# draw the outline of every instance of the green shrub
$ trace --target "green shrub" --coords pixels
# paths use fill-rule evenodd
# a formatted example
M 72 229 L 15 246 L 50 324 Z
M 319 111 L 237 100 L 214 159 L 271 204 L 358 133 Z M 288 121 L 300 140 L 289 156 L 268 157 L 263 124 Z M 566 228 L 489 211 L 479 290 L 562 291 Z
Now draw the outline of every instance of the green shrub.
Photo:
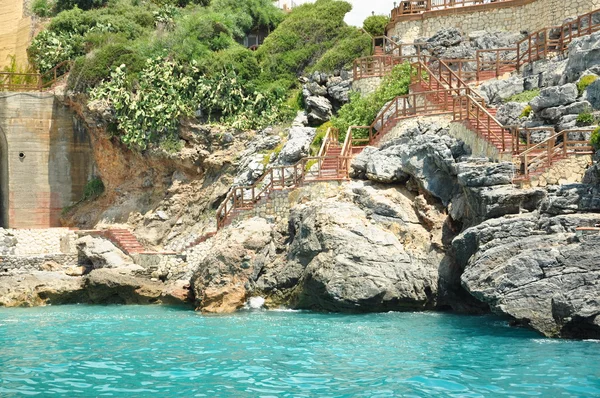
M 541 90 L 537 89 L 533 89 L 533 90 L 524 91 L 524 92 L 517 94 L 514 95 L 506 99 L 504 102 L 518 102 L 522 103 L 531 101 L 535 97 L 539 96 Z
M 532 112 L 532 109 L 530 105 L 527 105 L 523 110 L 521 114 L 520 113 L 520 118 L 525 118 L 529 117 Z
M 596 121 L 594 116 L 591 112 L 587 111 L 578 114 L 576 121 L 577 126 L 588 126 L 593 125 Z
M 96 87 L 100 82 L 109 78 L 112 70 L 121 65 L 125 65 L 129 81 L 146 66 L 146 61 L 139 53 L 125 44 L 117 43 L 106 45 L 90 55 L 77 58 L 73 65 L 68 81 L 68 88 L 77 92 L 85 92 L 92 88 Z
M 99 177 L 95 177 L 87 182 L 85 186 L 82 200 L 86 200 L 93 199 L 99 196 L 103 193 L 105 189 L 104 185 L 102 181 Z
M 337 42 L 347 33 L 344 17 L 351 9 L 351 5 L 345 1 L 329 0 L 318 0 L 314 3 L 303 4 L 293 9 L 286 19 L 265 40 L 263 45 L 258 48 L 257 55 L 260 64 L 263 69 L 263 81 L 275 80 L 284 78 L 293 81 L 306 69 L 314 64 Z
M 317 155 L 322 145 L 324 139 L 326 135 L 327 131 L 332 125 L 331 121 L 330 121 L 323 124 L 317 128 L 315 137 L 314 137 L 313 141 L 310 146 L 312 155 L 315 156 Z
M 108 0 L 56 0 L 56 11 L 59 12 L 72 9 L 77 7 L 82 10 L 89 10 L 93 8 L 97 8 L 102 7 L 106 4 Z
M 369 36 L 353 28 L 348 27 L 344 29 L 349 33 L 323 54 L 323 55 L 315 65 L 309 70 L 314 71 L 319 71 L 332 72 L 337 69 L 351 69 L 353 61 L 357 58 L 369 55 L 371 50 L 371 40 Z
M 363 23 L 363 29 L 373 36 L 381 36 L 385 35 L 386 28 L 390 20 L 389 17 L 382 15 L 373 15 L 366 18 Z
M 39 71 L 43 73 L 51 69 L 58 64 L 66 60 L 72 59 L 83 53 L 82 37 L 71 34 L 62 33 L 58 34 L 48 30 L 46 30 L 37 35 L 28 49 L 28 54 L 30 61 Z
M 408 94 L 411 76 L 415 72 L 409 63 L 408 62 L 396 66 L 391 73 L 384 78 L 379 88 L 373 93 L 364 97 L 357 93 L 350 94 L 350 102 L 341 107 L 336 116 L 331 119 L 333 126 L 339 129 L 341 138 L 345 137 L 348 128 L 353 125 L 368 126 L 372 123 L 383 106 L 395 97 Z M 359 134 L 366 134 L 363 132 Z
M 596 150 L 600 150 L 600 127 L 598 127 L 592 132 L 590 141 L 592 145 Z
M 581 79 L 577 82 L 577 86 L 579 94 L 580 95 L 584 92 L 586 88 L 598 79 L 598 76 L 594 75 L 588 75 L 581 77 Z
M 53 6 L 48 0 L 34 0 L 31 6 L 31 9 L 32 13 L 39 17 L 45 18 L 50 16 L 52 12 Z

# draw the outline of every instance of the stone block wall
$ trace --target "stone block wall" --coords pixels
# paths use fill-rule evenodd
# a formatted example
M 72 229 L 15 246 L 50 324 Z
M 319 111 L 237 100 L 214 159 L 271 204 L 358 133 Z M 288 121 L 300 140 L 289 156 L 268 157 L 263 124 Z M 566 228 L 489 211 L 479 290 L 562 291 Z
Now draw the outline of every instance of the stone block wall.
M 374 92 L 378 88 L 382 81 L 382 77 L 371 77 L 355 80 L 352 83 L 352 89 L 355 91 L 360 93 L 363 97 L 368 95 Z
M 592 163 L 592 155 L 581 155 L 579 156 L 572 156 L 554 163 L 550 168 L 540 175 L 531 177 L 530 184 L 531 187 L 544 187 L 550 185 L 559 185 L 575 183 L 581 183 L 587 169 Z
M 403 42 L 412 42 L 419 37 L 430 37 L 442 28 L 456 27 L 465 34 L 482 30 L 515 32 L 528 31 L 533 32 L 548 27 L 561 25 L 565 18 L 584 14 L 600 7 L 600 0 L 569 0 L 565 1 L 553 0 L 514 0 L 497 3 L 490 3 L 465 7 L 431 11 L 420 14 L 403 17 L 389 25 L 387 35 L 398 39 Z
M 74 243 L 77 237 L 74 232 L 65 228 L 39 229 L 0 229 L 0 274 L 8 272 L 24 272 L 59 269 L 76 265 L 78 260 L 77 250 Z

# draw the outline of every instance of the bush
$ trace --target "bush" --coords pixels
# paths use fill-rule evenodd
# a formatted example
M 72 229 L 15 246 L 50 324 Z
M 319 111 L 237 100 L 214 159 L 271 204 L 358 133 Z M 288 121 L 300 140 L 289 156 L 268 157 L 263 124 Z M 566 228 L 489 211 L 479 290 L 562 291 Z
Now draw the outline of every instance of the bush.
M 68 81 L 68 88 L 77 92 L 85 92 L 95 87 L 104 80 L 109 78 L 112 70 L 121 65 L 125 65 L 128 79 L 132 79 L 135 75 L 143 69 L 146 64 L 146 60 L 135 50 L 124 44 L 116 43 L 104 46 L 91 55 L 77 58 L 71 70 Z
M 523 110 L 520 116 L 520 118 L 525 118 L 529 117 L 532 112 L 532 109 L 530 105 L 527 105 Z
M 577 82 L 577 86 L 579 94 L 580 96 L 584 92 L 586 88 L 598 79 L 598 76 L 594 75 L 588 75 L 581 77 L 581 79 Z
M 88 181 L 84 188 L 83 200 L 93 199 L 99 196 L 103 193 L 105 189 L 104 185 L 102 181 L 98 176 Z
M 59 12 L 72 9 L 77 7 L 82 10 L 89 10 L 93 8 L 97 8 L 102 7 L 106 4 L 108 0 L 56 0 L 56 11 Z
M 366 18 L 363 23 L 363 29 L 373 36 L 381 36 L 385 35 L 386 28 L 389 22 L 389 17 L 382 15 L 374 15 Z
M 48 17 L 51 15 L 53 6 L 47 1 L 49 0 L 35 0 L 32 4 L 31 9 L 32 13 L 39 17 L 46 18 L 44 17 Z
M 370 95 L 363 97 L 358 93 L 352 93 L 350 96 L 350 102 L 341 107 L 336 117 L 332 117 L 332 125 L 339 129 L 341 138 L 344 137 L 349 127 L 353 125 L 369 126 L 372 123 L 383 106 L 395 97 L 408 94 L 411 76 L 415 72 L 409 62 L 405 63 L 394 67 L 391 74 L 387 75 L 383 80 L 380 86 L 375 92 Z
M 337 42 L 347 33 L 344 17 L 351 9 L 351 5 L 345 1 L 329 0 L 318 0 L 314 3 L 303 4 L 293 9 L 286 19 L 265 40 L 263 45 L 258 48 L 257 55 L 260 64 L 263 69 L 263 81 L 282 79 L 293 81 L 309 67 L 313 65 Z
M 337 69 L 344 69 L 348 70 L 352 68 L 352 64 L 355 59 L 370 54 L 372 42 L 369 36 L 353 28 L 349 27 L 345 29 L 348 33 L 321 57 L 317 63 L 311 69 L 311 71 L 319 71 L 332 72 Z
M 522 103 L 529 102 L 540 94 L 540 90 L 538 89 L 534 89 L 532 90 L 528 90 L 518 94 L 516 94 L 506 99 L 504 102 L 518 102 Z
M 577 117 L 576 122 L 577 126 L 589 126 L 594 124 L 596 120 L 594 116 L 591 112 L 588 111 L 580 113 Z
M 331 121 L 330 121 L 323 124 L 317 128 L 315 137 L 314 137 L 313 141 L 310 146 L 312 155 L 315 156 L 317 155 L 322 145 L 324 139 L 326 135 L 327 131 L 332 125 Z
M 46 72 L 61 62 L 74 58 L 83 53 L 83 47 L 82 38 L 71 34 L 58 34 L 46 29 L 36 36 L 28 50 L 28 55 L 31 63 L 42 73 Z
M 590 141 L 592 146 L 597 150 L 600 150 L 600 127 L 598 127 L 592 132 Z

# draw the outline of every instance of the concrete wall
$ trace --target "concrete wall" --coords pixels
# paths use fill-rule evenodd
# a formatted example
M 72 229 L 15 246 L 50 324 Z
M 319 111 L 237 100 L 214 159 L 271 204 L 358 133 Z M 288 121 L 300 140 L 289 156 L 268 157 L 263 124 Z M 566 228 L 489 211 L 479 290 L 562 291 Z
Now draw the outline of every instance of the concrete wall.
M 52 94 L 42 93 L 0 93 L 0 204 L 1 226 L 15 228 L 44 228 L 60 226 L 59 219 L 63 208 L 81 199 L 86 184 L 93 172 L 93 155 L 89 138 L 86 131 L 80 128 L 69 109 L 59 103 Z
M 512 154 L 501 154 L 496 147 L 484 138 L 480 136 L 460 122 L 454 122 L 450 124 L 450 134 L 456 138 L 462 140 L 471 148 L 473 156 L 478 157 L 486 157 L 492 160 L 501 161 L 512 161 Z
M 519 32 L 525 30 L 533 32 L 544 28 L 562 24 L 563 20 L 568 17 L 581 15 L 594 10 L 600 8 L 600 0 L 516 0 L 498 3 L 491 3 L 466 7 L 432 11 L 410 16 L 406 16 L 388 26 L 388 37 L 395 37 L 404 42 L 411 42 L 420 37 L 430 37 L 442 28 L 455 27 L 467 34 L 471 32 L 484 30 L 495 31 Z
M 27 16 L 28 12 L 28 5 L 22 0 L 2 0 L 0 3 L 0 71 L 10 63 L 8 55 L 15 55 L 17 64 L 24 67 L 27 65 L 27 55 L 26 50 L 32 38 L 33 29 L 31 17 Z

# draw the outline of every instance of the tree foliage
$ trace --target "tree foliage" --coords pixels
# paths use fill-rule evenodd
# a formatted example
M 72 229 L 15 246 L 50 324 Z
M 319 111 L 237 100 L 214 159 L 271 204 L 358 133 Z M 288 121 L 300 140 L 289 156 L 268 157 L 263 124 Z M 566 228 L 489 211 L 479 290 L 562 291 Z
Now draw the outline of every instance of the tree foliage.
M 366 18 L 363 23 L 363 29 L 373 36 L 381 36 L 385 35 L 386 27 L 390 21 L 389 17 L 382 15 L 373 15 Z

